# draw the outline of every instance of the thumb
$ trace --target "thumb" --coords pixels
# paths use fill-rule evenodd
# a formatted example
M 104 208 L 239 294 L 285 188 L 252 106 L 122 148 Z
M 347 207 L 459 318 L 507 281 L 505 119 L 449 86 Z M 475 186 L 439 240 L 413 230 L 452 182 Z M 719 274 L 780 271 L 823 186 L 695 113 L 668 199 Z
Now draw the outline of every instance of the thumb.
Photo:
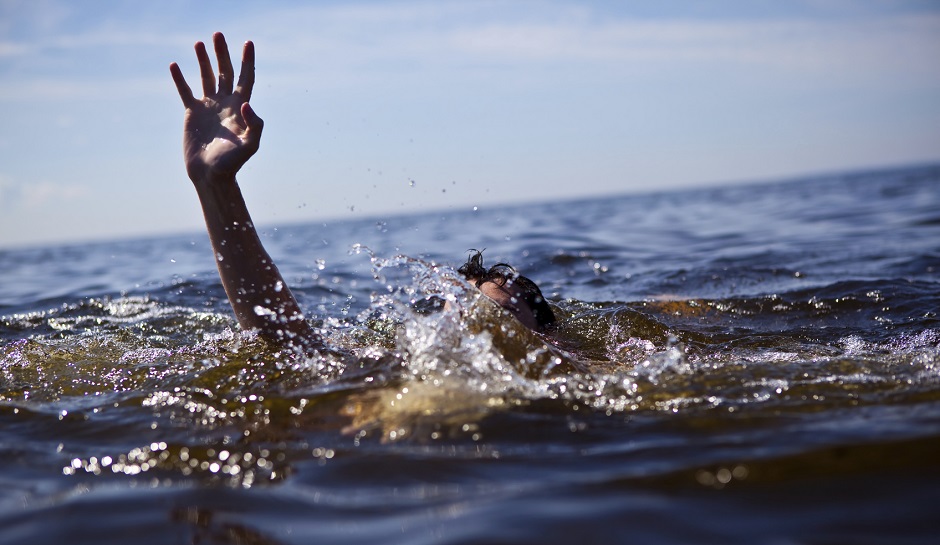
M 246 138 L 247 140 L 255 143 L 260 142 L 261 133 L 263 129 L 264 122 L 254 111 L 247 102 L 242 104 L 241 109 L 241 113 L 246 123 L 247 128 L 246 133 Z

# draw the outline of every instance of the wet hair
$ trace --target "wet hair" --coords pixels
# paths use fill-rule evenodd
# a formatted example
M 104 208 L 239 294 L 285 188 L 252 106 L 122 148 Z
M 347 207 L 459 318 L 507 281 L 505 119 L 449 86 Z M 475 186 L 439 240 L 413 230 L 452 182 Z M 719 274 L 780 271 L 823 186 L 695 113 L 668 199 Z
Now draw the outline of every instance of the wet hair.
M 555 316 L 538 286 L 530 279 L 517 273 L 514 268 L 505 263 L 497 263 L 488 269 L 484 267 L 482 252 L 471 248 L 471 254 L 465 264 L 458 268 L 457 272 L 473 283 L 477 288 L 481 287 L 484 283 L 492 281 L 505 286 L 512 286 L 518 289 L 522 298 L 530 308 L 535 318 L 537 325 L 541 328 L 555 323 Z

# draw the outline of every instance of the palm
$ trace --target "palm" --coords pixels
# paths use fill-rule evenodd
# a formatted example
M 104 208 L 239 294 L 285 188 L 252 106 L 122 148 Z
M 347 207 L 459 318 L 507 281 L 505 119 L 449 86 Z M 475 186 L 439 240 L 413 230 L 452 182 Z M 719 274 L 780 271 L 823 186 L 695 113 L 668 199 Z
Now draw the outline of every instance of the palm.
M 249 149 L 246 139 L 247 125 L 240 111 L 243 100 L 238 95 L 230 95 L 219 100 L 213 97 L 206 97 L 199 104 L 187 109 L 184 121 L 184 157 L 187 171 L 192 173 L 203 172 L 232 173 L 238 170 L 254 152 Z

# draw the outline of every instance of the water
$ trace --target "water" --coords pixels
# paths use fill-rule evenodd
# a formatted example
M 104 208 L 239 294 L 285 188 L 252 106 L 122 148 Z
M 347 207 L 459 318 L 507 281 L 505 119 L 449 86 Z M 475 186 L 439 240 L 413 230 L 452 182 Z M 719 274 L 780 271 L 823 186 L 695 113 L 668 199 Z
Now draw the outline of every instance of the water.
M 769 543 L 936 543 L 940 480 L 940 167 L 921 167 L 745 186 L 288 227 L 266 232 L 263 239 L 311 320 L 324 331 L 332 350 L 314 358 L 275 350 L 236 329 L 204 235 L 2 251 L 0 264 L 0 543 Z M 540 284 L 562 320 L 552 336 L 539 336 L 519 327 L 456 280 L 453 271 L 471 248 L 486 248 L 487 262 L 507 261 Z M 431 296 L 452 297 L 453 309 L 428 312 Z

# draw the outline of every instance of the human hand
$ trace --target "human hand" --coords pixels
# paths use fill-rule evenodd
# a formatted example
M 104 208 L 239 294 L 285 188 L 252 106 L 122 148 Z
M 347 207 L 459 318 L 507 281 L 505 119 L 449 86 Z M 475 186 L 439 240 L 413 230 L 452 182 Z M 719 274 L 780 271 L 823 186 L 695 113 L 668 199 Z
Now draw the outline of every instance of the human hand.
M 223 33 L 216 32 L 212 37 L 219 70 L 218 86 L 205 45 L 201 41 L 194 44 L 201 75 L 203 94 L 202 100 L 195 98 L 179 67 L 175 62 L 170 65 L 170 72 L 185 107 L 183 145 L 185 163 L 188 175 L 195 184 L 206 183 L 218 176 L 234 178 L 235 174 L 259 148 L 263 122 L 248 104 L 255 80 L 255 59 L 253 42 L 249 41 L 245 43 L 242 56 L 242 64 L 238 81 L 235 86 L 233 67 Z

